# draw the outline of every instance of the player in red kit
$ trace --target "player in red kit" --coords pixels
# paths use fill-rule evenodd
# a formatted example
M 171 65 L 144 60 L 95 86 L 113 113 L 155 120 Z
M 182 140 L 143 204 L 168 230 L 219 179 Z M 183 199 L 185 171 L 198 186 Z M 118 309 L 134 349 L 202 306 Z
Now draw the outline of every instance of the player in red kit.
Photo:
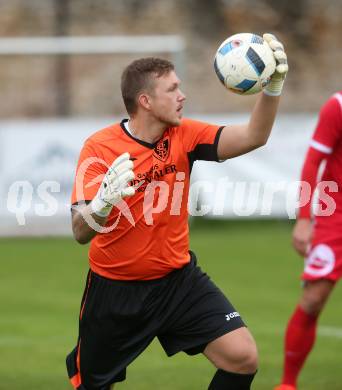
M 311 140 L 303 168 L 301 181 L 309 183 L 311 188 L 310 201 L 304 206 L 300 208 L 298 218 L 293 231 L 293 245 L 296 251 L 305 258 L 304 270 L 302 277 L 304 284 L 302 295 L 296 308 L 288 324 L 285 336 L 284 367 L 282 382 L 275 390 L 296 390 L 298 376 L 303 365 L 314 344 L 318 318 L 336 283 L 342 277 L 342 241 L 341 237 L 342 217 L 342 91 L 334 94 L 322 107 L 316 129 Z M 313 190 L 319 186 L 319 200 L 318 209 L 314 218 L 311 218 L 311 207 Z M 326 164 L 322 176 L 319 180 L 317 179 L 320 165 L 324 160 Z

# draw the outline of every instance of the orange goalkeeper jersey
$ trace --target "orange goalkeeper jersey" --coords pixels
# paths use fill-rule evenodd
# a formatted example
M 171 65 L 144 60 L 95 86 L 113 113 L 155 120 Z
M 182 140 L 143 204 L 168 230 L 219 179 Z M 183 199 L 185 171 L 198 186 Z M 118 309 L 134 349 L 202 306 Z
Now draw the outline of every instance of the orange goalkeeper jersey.
M 152 144 L 134 138 L 127 130 L 125 120 L 97 132 L 86 140 L 80 155 L 71 200 L 72 204 L 91 201 L 97 192 L 104 175 L 115 159 L 124 152 L 129 152 L 134 163 L 135 178 L 130 184 L 138 187 L 133 197 L 125 198 L 119 207 L 114 207 L 106 223 L 107 233 L 98 233 L 91 241 L 89 252 L 90 269 L 107 278 L 121 280 L 148 280 L 162 277 L 175 269 L 183 267 L 189 260 L 188 200 L 191 168 L 195 160 L 205 160 L 218 161 L 217 146 L 222 127 L 188 119 L 182 119 L 180 126 L 167 129 L 159 141 Z

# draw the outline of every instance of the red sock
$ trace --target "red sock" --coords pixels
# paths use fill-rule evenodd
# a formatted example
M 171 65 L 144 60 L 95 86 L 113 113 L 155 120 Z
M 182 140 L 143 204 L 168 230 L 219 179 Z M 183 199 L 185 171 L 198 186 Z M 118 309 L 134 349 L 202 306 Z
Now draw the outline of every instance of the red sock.
M 284 370 L 282 383 L 296 386 L 297 378 L 306 358 L 311 350 L 315 341 L 317 320 L 317 316 L 308 314 L 298 305 L 289 321 L 286 332 L 285 339 L 285 351 Z

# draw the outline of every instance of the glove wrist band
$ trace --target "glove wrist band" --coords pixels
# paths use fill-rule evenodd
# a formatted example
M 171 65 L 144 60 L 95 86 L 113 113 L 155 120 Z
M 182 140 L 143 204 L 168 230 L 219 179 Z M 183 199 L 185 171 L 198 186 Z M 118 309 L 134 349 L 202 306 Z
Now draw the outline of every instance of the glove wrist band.
M 91 208 L 94 213 L 100 217 L 107 217 L 110 213 L 113 207 L 114 206 L 110 204 L 97 197 L 96 197 L 92 200 L 91 204 Z
M 284 82 L 284 79 L 280 79 L 276 80 L 271 80 L 271 82 L 263 89 L 263 93 L 269 96 L 280 96 L 281 94 Z

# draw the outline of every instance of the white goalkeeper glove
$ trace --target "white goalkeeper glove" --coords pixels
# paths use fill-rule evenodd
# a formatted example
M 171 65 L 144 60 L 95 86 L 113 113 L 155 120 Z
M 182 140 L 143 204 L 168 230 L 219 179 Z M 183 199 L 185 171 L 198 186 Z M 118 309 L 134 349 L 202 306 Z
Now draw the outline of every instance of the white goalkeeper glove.
M 267 95 L 272 96 L 280 96 L 283 86 L 286 75 L 288 71 L 287 55 L 285 53 L 283 44 L 279 41 L 277 39 L 273 34 L 266 33 L 263 34 L 263 38 L 271 48 L 273 52 L 276 64 L 275 72 L 271 75 L 271 80 L 268 85 L 264 88 L 263 92 Z
M 94 213 L 101 217 L 105 217 L 109 215 L 113 207 L 121 201 L 124 197 L 133 196 L 135 192 L 135 188 L 128 185 L 129 181 L 134 180 L 133 163 L 130 159 L 130 154 L 126 152 L 116 158 L 111 166 L 108 170 L 96 195 L 91 203 L 91 207 Z

